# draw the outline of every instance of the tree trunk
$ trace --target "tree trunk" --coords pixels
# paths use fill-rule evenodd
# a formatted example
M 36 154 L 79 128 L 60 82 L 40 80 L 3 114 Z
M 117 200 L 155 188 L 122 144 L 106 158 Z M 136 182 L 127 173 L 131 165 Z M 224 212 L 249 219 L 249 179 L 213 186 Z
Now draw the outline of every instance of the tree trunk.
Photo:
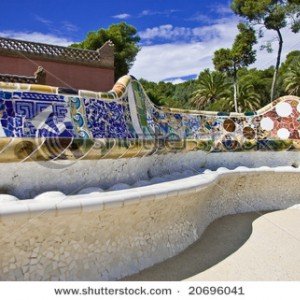
M 276 30 L 276 31 L 278 35 L 279 41 L 279 46 L 277 56 L 277 60 L 274 73 L 272 84 L 271 93 L 271 103 L 274 99 L 274 96 L 275 92 L 276 84 L 278 76 L 280 64 L 281 64 L 281 57 L 283 45 L 283 40 L 282 35 L 279 29 Z
M 237 71 L 235 67 L 234 70 L 234 74 L 233 78 L 234 82 L 233 84 L 234 92 L 234 100 L 235 112 L 238 112 L 238 105 L 237 100 L 238 102 L 237 95 Z
M 234 82 L 233 89 L 234 87 L 234 100 L 235 112 L 238 112 L 237 96 L 237 82 Z

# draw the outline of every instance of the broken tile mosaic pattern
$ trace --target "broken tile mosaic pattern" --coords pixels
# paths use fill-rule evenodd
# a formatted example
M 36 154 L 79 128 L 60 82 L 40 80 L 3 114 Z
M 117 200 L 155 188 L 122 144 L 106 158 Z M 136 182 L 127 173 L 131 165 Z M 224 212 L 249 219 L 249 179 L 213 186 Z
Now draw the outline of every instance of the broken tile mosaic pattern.
M 139 82 L 129 76 L 125 76 L 119 80 L 111 91 L 107 93 L 100 93 L 42 86 L 0 83 L 0 136 L 15 138 L 35 138 L 94 139 L 165 140 L 176 141 L 189 140 L 197 142 L 197 149 L 208 151 L 238 151 L 261 150 L 291 150 L 299 148 L 300 112 L 300 98 L 292 96 L 288 96 L 280 98 L 259 111 L 245 114 L 195 111 L 188 111 L 157 107 L 150 101 Z M 132 93 L 128 92 L 130 87 Z

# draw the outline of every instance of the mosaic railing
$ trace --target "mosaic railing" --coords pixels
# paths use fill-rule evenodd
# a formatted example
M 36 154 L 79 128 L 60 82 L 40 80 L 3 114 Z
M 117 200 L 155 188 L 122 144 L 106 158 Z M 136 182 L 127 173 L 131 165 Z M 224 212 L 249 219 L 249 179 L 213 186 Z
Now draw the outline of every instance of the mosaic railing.
M 259 151 L 295 150 L 299 148 L 300 112 L 300 98 L 293 96 L 284 96 L 258 111 L 246 114 L 181 110 L 157 107 L 149 100 L 140 83 L 130 76 L 123 76 L 109 93 L 105 93 L 46 86 L 0 82 L 0 162 L 60 159 L 93 159 L 144 156 L 156 153 L 181 152 L 199 150 L 210 152 L 239 151 Z

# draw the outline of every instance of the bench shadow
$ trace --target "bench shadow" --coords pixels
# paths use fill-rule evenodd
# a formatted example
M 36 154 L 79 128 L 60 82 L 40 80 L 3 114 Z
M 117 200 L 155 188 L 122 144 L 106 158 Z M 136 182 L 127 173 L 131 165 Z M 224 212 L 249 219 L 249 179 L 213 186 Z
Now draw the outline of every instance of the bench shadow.
M 248 239 L 251 235 L 252 231 L 252 224 L 255 220 L 268 212 L 255 212 L 253 213 L 246 213 L 226 216 L 216 220 L 207 227 L 200 239 L 191 245 L 181 253 L 161 263 L 155 265 L 136 274 L 120 279 L 126 281 L 178 281 L 183 280 L 198 274 L 210 268 L 220 262 L 240 248 Z

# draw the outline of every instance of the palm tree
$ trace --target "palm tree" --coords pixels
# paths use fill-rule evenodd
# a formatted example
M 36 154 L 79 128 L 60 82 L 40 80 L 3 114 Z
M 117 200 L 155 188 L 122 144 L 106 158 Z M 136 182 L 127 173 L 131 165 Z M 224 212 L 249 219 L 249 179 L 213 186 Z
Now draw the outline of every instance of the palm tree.
M 199 75 L 198 86 L 197 90 L 192 94 L 191 104 L 198 109 L 203 109 L 207 105 L 213 103 L 217 100 L 223 99 L 227 97 L 229 93 L 229 89 L 230 83 L 226 80 L 226 76 L 219 72 L 211 72 L 207 69 Z
M 285 92 L 287 92 L 289 94 L 297 96 L 300 96 L 300 61 L 298 61 L 291 65 L 287 72 L 284 76 L 284 82 Z
M 255 90 L 253 85 L 246 83 L 240 83 L 237 87 L 238 108 L 238 112 L 254 111 L 260 108 L 261 101 L 260 96 Z M 235 107 L 234 103 L 233 92 L 232 90 L 232 94 L 229 101 L 227 101 L 223 107 L 223 109 L 229 111 L 233 111 Z

